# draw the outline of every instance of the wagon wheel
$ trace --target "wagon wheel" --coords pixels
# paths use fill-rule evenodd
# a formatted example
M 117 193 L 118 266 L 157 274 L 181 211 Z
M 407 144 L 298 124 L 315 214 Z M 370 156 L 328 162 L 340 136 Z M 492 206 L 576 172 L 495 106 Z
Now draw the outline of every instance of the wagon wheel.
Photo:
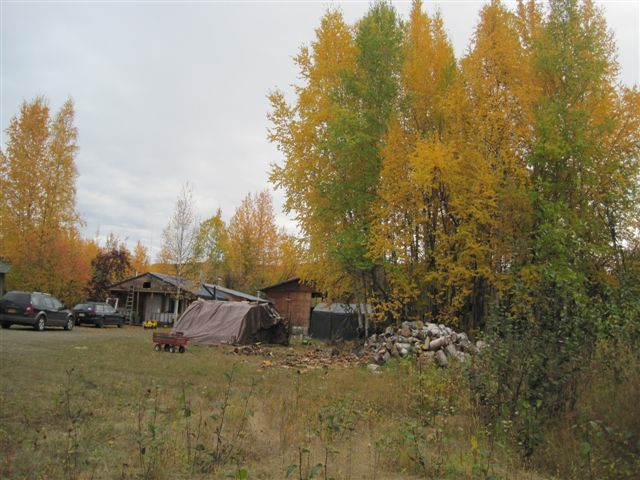
M 180 346 L 178 351 L 180 352 L 178 353 L 184 353 L 186 349 L 185 348 L 184 346 Z
M 161 350 L 161 345 L 159 344 L 155 344 L 154 346 L 154 350 L 158 352 L 162 351 Z

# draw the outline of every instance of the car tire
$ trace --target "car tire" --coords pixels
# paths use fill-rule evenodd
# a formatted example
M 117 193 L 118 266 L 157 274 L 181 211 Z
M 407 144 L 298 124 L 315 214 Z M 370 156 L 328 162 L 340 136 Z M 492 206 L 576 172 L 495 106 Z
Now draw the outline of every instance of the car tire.
M 36 320 L 36 322 L 33 328 L 37 331 L 43 331 L 45 330 L 46 322 L 46 318 L 43 316 L 39 316 Z
M 96 322 L 96 327 L 99 328 L 103 328 L 104 326 L 104 319 L 102 318 L 98 318 Z
M 72 330 L 74 326 L 74 322 L 72 317 L 68 317 L 67 320 L 66 324 L 64 326 L 64 330 L 69 331 L 71 331 Z
M 6 322 L 2 322 L 1 325 L 2 329 L 9 329 L 11 325 L 11 323 Z

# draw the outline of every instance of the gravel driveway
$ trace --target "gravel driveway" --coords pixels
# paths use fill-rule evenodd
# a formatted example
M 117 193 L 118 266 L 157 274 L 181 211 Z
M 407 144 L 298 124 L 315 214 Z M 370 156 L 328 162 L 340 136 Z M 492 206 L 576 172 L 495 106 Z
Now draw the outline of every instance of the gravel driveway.
M 71 346 L 81 349 L 89 345 L 115 339 L 148 338 L 151 346 L 152 331 L 145 330 L 141 327 L 127 326 L 120 328 L 113 326 L 98 328 L 91 326 L 78 326 L 69 331 L 58 328 L 51 327 L 42 332 L 38 332 L 29 327 L 13 325 L 10 329 L 0 329 L 0 353 L 10 353 L 24 352 L 30 350 L 53 349 L 60 347 L 67 348 Z

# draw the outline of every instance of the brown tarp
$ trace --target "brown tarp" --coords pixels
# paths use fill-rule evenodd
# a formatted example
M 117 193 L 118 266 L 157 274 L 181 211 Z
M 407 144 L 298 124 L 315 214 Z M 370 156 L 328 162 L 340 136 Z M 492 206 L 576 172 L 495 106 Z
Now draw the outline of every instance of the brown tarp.
M 182 332 L 188 339 L 189 343 L 199 345 L 242 344 L 247 344 L 255 342 L 284 343 L 288 342 L 288 332 L 284 333 L 286 328 L 281 319 L 268 305 L 245 302 L 235 302 L 198 300 L 193 302 L 174 324 L 173 332 Z

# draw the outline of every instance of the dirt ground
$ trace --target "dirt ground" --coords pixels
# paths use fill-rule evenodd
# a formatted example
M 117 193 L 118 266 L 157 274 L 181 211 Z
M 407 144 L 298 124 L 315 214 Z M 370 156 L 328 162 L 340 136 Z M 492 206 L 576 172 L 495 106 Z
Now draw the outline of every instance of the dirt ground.
M 99 329 L 93 326 L 76 326 L 70 331 L 66 331 L 61 328 L 50 327 L 39 333 L 30 327 L 13 325 L 9 329 L 0 331 L 0 358 L 5 367 L 16 362 L 21 362 L 21 358 L 26 354 L 30 354 L 42 359 L 48 367 L 52 366 L 46 361 L 47 357 L 62 362 L 62 357 L 74 360 L 75 366 L 92 349 L 104 344 L 113 342 L 125 344 L 149 342 L 149 348 L 152 349 L 151 332 L 140 327 L 128 326 L 121 328 L 110 326 Z
M 10 329 L 0 331 L 0 349 L 8 348 L 12 345 L 16 346 L 20 345 L 24 346 L 31 345 L 45 345 L 52 346 L 52 342 L 64 344 L 83 342 L 101 341 L 107 338 L 136 338 L 151 337 L 151 331 L 135 326 L 125 326 L 121 328 L 114 326 L 106 326 L 101 329 L 94 326 L 84 325 L 74 327 L 71 331 L 66 331 L 61 328 L 51 327 L 47 327 L 44 332 L 36 332 L 33 328 L 25 326 L 12 325 Z

